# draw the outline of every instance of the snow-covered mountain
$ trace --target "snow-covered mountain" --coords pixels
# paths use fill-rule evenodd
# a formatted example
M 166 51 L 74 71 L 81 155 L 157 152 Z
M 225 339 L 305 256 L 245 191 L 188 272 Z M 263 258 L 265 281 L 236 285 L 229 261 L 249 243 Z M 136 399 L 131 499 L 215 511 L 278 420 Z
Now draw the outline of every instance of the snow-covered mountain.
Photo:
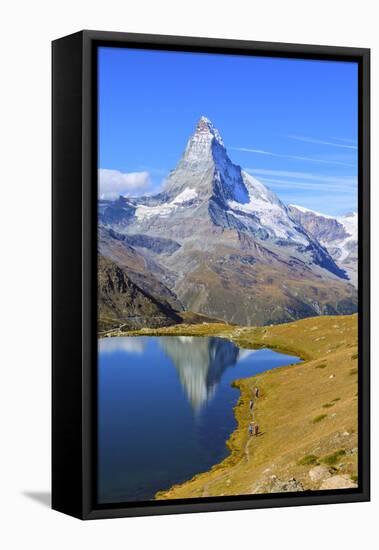
M 158 279 L 177 297 L 184 309 L 243 324 L 278 322 L 311 315 L 330 313 L 348 313 L 356 310 L 356 292 L 348 282 L 346 272 L 339 267 L 325 246 L 297 220 L 291 211 L 271 190 L 231 161 L 219 132 L 206 117 L 201 117 L 176 168 L 170 172 L 162 192 L 156 195 L 133 198 L 120 197 L 116 202 L 99 202 L 99 221 L 102 233 L 99 251 L 117 263 L 115 239 L 119 258 L 121 241 L 130 246 L 144 259 L 147 271 L 156 273 Z
M 296 205 L 290 205 L 289 210 L 293 218 L 300 224 L 316 239 L 326 248 L 332 257 L 339 266 L 346 271 L 352 284 L 357 285 L 358 247 L 358 216 L 356 212 L 350 212 L 343 216 L 334 217 L 324 214 Z
M 127 226 L 129 231 L 134 216 L 134 225 L 139 223 L 142 229 L 146 227 L 159 226 L 161 220 L 177 215 L 181 216 L 185 211 L 194 210 L 205 204 L 209 209 L 209 214 L 215 224 L 227 227 L 232 227 L 252 233 L 257 233 L 262 238 L 282 239 L 307 246 L 309 245 L 309 238 L 299 226 L 292 221 L 285 206 L 272 191 L 256 179 L 231 162 L 219 133 L 208 119 L 201 117 L 194 134 L 189 140 L 183 155 L 176 168 L 169 175 L 163 193 L 155 196 L 130 199 L 120 198 L 120 222 L 118 228 L 123 233 L 123 225 Z M 109 219 L 109 210 L 104 217 L 107 222 Z M 113 223 L 117 220 L 109 220 Z

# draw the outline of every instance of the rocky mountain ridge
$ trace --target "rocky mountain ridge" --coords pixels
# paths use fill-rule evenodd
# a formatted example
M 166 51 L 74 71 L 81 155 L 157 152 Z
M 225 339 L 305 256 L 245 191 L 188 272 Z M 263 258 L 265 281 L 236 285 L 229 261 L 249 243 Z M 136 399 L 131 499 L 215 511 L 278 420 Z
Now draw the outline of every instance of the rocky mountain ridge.
M 98 296 L 99 330 L 113 329 L 119 325 L 123 325 L 128 329 L 138 329 L 143 328 L 145 321 L 149 319 L 149 326 L 153 328 L 156 327 L 167 326 L 181 322 L 180 318 L 170 307 L 163 305 L 145 291 L 132 282 L 124 270 L 110 260 L 100 256 L 98 263 Z
M 313 211 L 297 205 L 291 205 L 288 207 L 292 217 L 306 229 L 318 242 L 325 247 L 338 266 L 346 272 L 352 284 L 357 285 L 358 251 L 358 217 L 356 212 L 350 212 L 343 216 L 335 217 L 330 216 Z

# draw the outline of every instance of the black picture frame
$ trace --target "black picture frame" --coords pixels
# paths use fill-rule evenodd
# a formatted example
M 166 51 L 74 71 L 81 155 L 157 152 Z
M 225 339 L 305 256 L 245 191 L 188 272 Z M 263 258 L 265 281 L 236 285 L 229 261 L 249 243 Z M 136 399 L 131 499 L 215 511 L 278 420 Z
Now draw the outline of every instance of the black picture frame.
M 81 519 L 91 519 L 196 512 L 368 501 L 370 497 L 370 185 L 370 50 L 360 48 L 307 45 L 94 31 L 85 30 L 52 42 L 52 68 L 53 122 L 52 126 L 53 188 L 52 208 L 53 212 L 52 371 L 52 508 Z M 96 505 L 96 370 L 97 348 L 96 336 L 97 174 L 97 81 L 96 49 L 103 45 L 136 48 L 326 60 L 357 61 L 359 69 L 359 135 L 358 140 L 359 222 L 359 485 L 357 489 L 318 491 L 301 493 L 208 498 L 197 500 L 163 501 L 126 504 L 122 506 Z

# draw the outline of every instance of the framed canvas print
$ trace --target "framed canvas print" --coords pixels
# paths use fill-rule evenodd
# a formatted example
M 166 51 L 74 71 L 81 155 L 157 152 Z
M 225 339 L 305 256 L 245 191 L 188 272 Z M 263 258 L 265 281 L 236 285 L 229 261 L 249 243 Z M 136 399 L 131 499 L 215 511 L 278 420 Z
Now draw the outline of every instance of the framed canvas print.
M 83 519 L 362 501 L 369 500 L 369 52 L 365 49 L 85 31 L 53 41 L 53 508 Z

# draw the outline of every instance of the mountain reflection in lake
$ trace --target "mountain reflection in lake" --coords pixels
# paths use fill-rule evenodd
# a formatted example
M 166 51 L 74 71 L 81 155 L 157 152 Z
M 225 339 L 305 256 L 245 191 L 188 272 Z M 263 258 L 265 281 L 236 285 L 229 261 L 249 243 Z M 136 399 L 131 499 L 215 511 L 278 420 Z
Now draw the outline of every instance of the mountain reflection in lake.
M 230 341 L 225 339 L 214 337 L 203 337 L 205 338 L 180 336 L 178 337 L 161 337 L 158 342 L 167 355 L 172 361 L 178 372 L 180 382 L 194 410 L 199 410 L 204 403 L 213 395 L 215 389 L 225 370 L 230 367 L 236 364 L 239 355 L 240 349 Z
M 179 337 L 135 337 L 105 338 L 99 340 L 98 389 L 98 502 L 104 503 L 145 500 L 152 499 L 157 491 L 183 481 L 221 461 L 228 453 L 225 442 L 236 426 L 233 409 L 238 399 L 238 391 L 231 386 L 232 380 L 253 375 L 266 370 L 298 361 L 296 357 L 280 354 L 267 349 L 257 350 L 242 350 L 229 340 L 215 337 Z

